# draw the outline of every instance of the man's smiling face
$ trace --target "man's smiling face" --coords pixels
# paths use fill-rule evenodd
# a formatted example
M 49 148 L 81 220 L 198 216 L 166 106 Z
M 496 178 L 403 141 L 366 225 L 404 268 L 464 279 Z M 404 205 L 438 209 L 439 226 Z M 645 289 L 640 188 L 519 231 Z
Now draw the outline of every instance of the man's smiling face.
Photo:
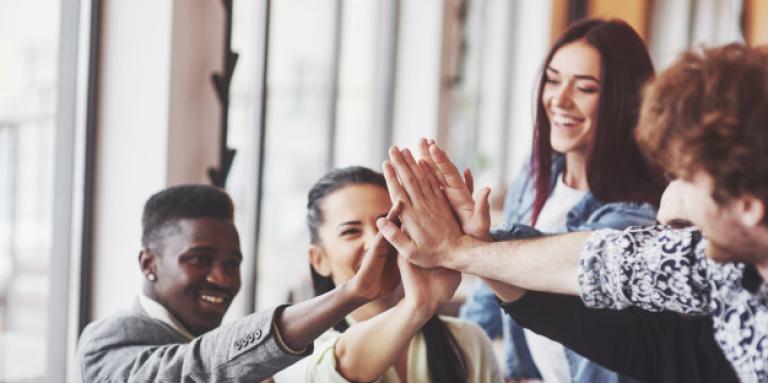
M 193 335 L 200 335 L 219 326 L 225 313 L 241 286 L 240 269 L 242 258 L 237 230 L 231 220 L 215 218 L 194 218 L 192 219 L 180 219 L 167 224 L 155 251 L 152 267 L 157 279 L 151 286 L 151 297 L 166 307 Z

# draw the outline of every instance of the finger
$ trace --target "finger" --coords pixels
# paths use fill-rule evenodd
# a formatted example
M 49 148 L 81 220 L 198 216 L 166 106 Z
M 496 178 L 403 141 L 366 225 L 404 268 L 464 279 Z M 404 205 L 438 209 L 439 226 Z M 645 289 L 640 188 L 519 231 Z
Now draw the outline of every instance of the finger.
M 474 181 L 472 173 L 470 169 L 466 168 L 464 171 L 464 181 L 471 195 L 472 192 L 473 194 L 474 188 Z
M 392 164 L 388 161 L 384 161 L 382 167 L 383 173 L 391 201 L 396 204 L 399 202 L 403 204 L 411 203 L 408 195 L 399 181 L 398 176 Z
M 386 241 L 381 233 L 378 233 L 367 245 L 367 249 L 363 256 L 357 273 L 361 273 L 361 275 L 366 275 L 371 272 L 382 269 L 385 265 L 388 258 L 389 253 L 394 253 L 394 249 L 388 241 Z
M 426 138 L 421 138 L 419 142 L 419 152 L 420 160 L 425 160 L 433 171 L 435 176 L 442 182 L 441 178 L 442 176 L 437 170 L 437 168 L 429 152 L 429 146 L 434 144 L 434 140 Z
M 413 155 L 409 149 L 404 149 L 402 153 L 406 163 L 416 177 L 417 183 L 421 192 L 425 196 L 430 196 L 433 194 L 426 177 L 426 174 L 416 161 Z
M 435 144 L 430 147 L 430 153 L 434 160 L 439 172 L 444 175 L 444 181 L 441 185 L 444 187 L 445 193 L 452 207 L 456 210 L 463 209 L 473 203 L 472 194 L 458 170 L 443 151 Z M 467 212 L 471 214 L 472 208 Z
M 401 200 L 397 200 L 392 207 L 388 213 L 386 217 L 386 219 L 394 223 L 394 224 L 399 226 L 400 224 L 399 216 L 403 209 L 403 203 Z
M 363 265 L 369 264 L 382 256 L 390 255 L 395 252 L 394 248 L 383 236 L 380 231 L 370 242 L 368 248 L 373 250 L 369 252 L 374 256 L 366 256 L 361 263 Z M 386 219 L 390 221 L 395 225 L 399 225 L 399 215 L 403 207 L 403 201 L 397 200 L 387 214 Z
M 376 222 L 380 234 L 402 255 L 411 254 L 414 246 L 412 242 L 402 230 L 389 220 L 380 217 Z
M 430 146 L 436 144 L 435 139 L 426 138 L 422 138 L 419 145 L 420 152 L 420 156 L 424 159 L 426 159 L 430 166 L 434 170 L 436 178 L 440 181 L 441 185 L 445 185 L 444 177 L 442 173 L 440 173 L 430 153 Z
M 395 252 L 395 250 L 387 240 L 383 236 L 380 232 L 371 240 L 367 247 L 373 251 L 370 251 L 374 257 L 366 257 L 363 259 L 362 264 L 366 264 L 372 262 L 375 258 L 389 255 Z M 399 225 L 399 221 L 398 217 L 402 209 L 403 205 L 402 201 L 397 200 L 395 203 L 387 214 L 386 219 L 392 222 L 396 225 Z
M 395 173 L 399 179 L 405 194 L 409 197 L 409 201 L 416 207 L 424 198 L 417 180 L 416 176 L 407 164 L 401 152 L 397 147 L 393 146 L 389 151 L 390 161 Z
M 430 166 L 426 160 L 420 159 L 419 164 L 422 168 L 422 170 L 426 175 L 427 180 L 430 187 L 434 196 L 438 197 L 443 195 L 440 183 L 436 177 L 433 170 Z
M 436 145 L 430 145 L 430 154 L 439 172 L 443 174 L 445 183 L 443 187 L 450 187 L 460 189 L 465 189 L 466 187 L 460 173 L 454 164 L 452 163 L 443 150 Z
M 418 150 L 420 159 L 424 159 L 430 161 L 431 161 L 431 159 L 429 153 L 429 142 L 427 138 L 420 138 L 418 144 Z
M 476 217 L 481 217 L 480 221 L 484 227 L 490 227 L 490 208 L 489 197 L 491 189 L 486 187 L 481 189 L 478 196 L 478 200 L 475 205 L 475 209 L 474 213 Z

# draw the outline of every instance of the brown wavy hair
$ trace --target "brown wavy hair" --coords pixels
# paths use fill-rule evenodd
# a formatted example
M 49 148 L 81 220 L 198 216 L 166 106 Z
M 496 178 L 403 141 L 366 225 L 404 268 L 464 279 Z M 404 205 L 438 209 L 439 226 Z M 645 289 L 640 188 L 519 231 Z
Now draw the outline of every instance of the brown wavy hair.
M 671 66 L 646 87 L 636 138 L 645 155 L 667 170 L 684 178 L 691 176 L 696 170 L 703 170 L 714 178 L 713 198 L 720 203 L 748 192 L 768 204 L 768 49 L 747 47 L 741 44 L 731 44 L 716 48 L 693 50 L 686 52 Z

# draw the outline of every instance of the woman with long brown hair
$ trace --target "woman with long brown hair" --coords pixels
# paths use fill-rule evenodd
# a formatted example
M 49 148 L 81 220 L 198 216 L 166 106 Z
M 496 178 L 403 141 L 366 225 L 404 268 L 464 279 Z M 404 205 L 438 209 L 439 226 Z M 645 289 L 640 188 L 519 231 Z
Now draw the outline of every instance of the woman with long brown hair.
M 511 186 L 505 202 L 505 225 L 529 225 L 543 232 L 552 233 L 608 227 L 623 228 L 628 226 L 654 223 L 656 211 L 665 183 L 658 170 L 645 161 L 634 139 L 633 133 L 638 117 L 642 85 L 655 74 L 653 66 L 642 38 L 624 21 L 592 19 L 573 24 L 556 41 L 545 59 L 538 87 L 532 156 Z M 510 339 L 507 343 L 508 377 L 532 377 L 530 371 L 524 371 L 530 376 L 522 376 L 518 370 L 526 366 L 527 343 L 539 372 L 546 382 L 620 382 L 626 379 L 591 362 L 558 344 L 529 331 L 523 336 L 520 328 L 508 317 L 501 314 L 493 292 L 480 282 L 462 310 L 462 316 L 477 322 L 492 335 L 503 325 L 509 329 Z

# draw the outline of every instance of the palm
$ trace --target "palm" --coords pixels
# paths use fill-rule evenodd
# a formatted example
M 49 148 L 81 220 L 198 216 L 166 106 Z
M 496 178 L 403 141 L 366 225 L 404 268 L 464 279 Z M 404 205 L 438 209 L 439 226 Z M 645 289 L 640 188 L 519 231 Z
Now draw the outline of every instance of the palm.
M 401 271 L 403 288 L 405 295 L 405 299 L 410 300 L 415 304 L 420 306 L 423 305 L 434 308 L 441 302 L 446 301 L 452 298 L 461 280 L 461 274 L 455 271 L 443 268 L 424 269 L 414 265 L 399 256 L 398 265 Z
M 398 268 L 397 255 L 396 251 L 384 238 L 380 232 L 374 238 L 369 245 L 367 250 L 363 257 L 360 268 L 352 279 L 351 284 L 358 295 L 369 300 L 373 300 L 387 296 L 394 292 L 400 283 L 400 274 Z M 402 210 L 402 204 L 398 202 L 393 206 L 387 215 L 387 219 L 391 220 L 395 220 Z
M 473 179 L 469 170 L 465 171 L 463 180 L 460 173 L 456 167 L 439 147 L 432 141 L 422 139 L 419 143 L 420 156 L 428 162 L 431 168 L 436 174 L 436 178 L 440 181 L 445 197 L 456 215 L 463 232 L 478 239 L 485 239 L 489 236 L 490 222 L 490 211 L 484 207 L 479 210 L 472 196 L 473 186 Z M 482 190 L 480 200 L 486 203 L 488 191 Z

